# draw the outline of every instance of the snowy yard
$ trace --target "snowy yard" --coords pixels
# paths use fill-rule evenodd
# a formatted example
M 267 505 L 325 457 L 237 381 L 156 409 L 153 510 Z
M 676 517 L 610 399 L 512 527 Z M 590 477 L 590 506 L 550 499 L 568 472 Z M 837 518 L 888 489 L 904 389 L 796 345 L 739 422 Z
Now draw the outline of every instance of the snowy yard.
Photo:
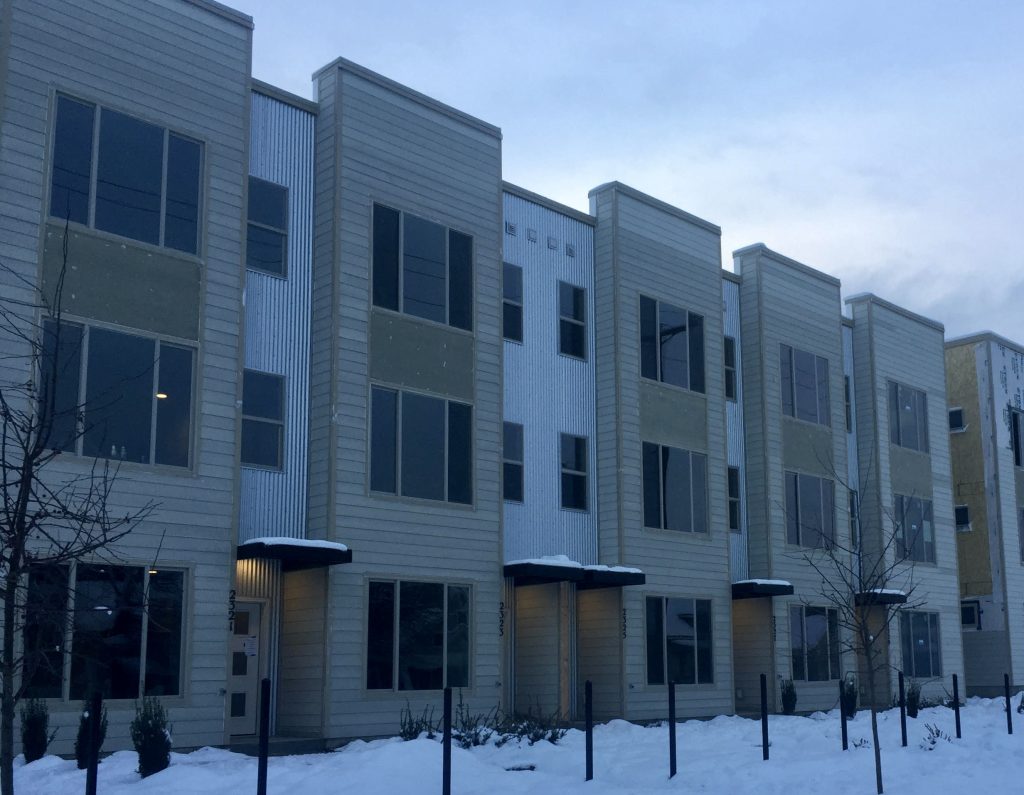
M 761 761 L 760 721 L 724 716 L 706 722 L 690 721 L 677 726 L 679 774 L 669 782 L 667 727 L 640 727 L 621 721 L 595 727 L 595 781 L 584 783 L 584 734 L 573 730 L 558 744 L 487 746 L 467 751 L 453 746 L 453 793 L 555 793 L 559 795 L 621 793 L 675 792 L 785 794 L 796 792 L 874 794 L 873 756 L 869 747 L 855 748 L 851 744 L 870 738 L 870 715 L 862 711 L 849 725 L 851 750 L 841 752 L 838 711 L 806 717 L 770 717 L 771 760 Z M 882 713 L 879 722 L 886 792 L 918 795 L 953 792 L 1020 792 L 1024 778 L 1024 716 L 1014 712 L 1016 734 L 1008 737 L 1002 700 L 971 699 L 962 710 L 963 740 L 955 740 L 953 711 L 943 708 L 924 709 L 917 719 L 908 719 L 908 748 L 901 748 L 898 710 Z M 271 758 L 269 765 L 269 792 L 314 795 L 321 793 L 440 793 L 442 756 L 438 740 L 354 742 L 335 753 Z M 135 752 L 119 752 L 104 760 L 99 769 L 99 792 L 103 795 L 158 793 L 165 795 L 253 795 L 256 785 L 256 759 L 206 747 L 191 754 L 174 755 L 170 768 L 143 781 L 137 777 Z M 16 791 L 33 795 L 84 792 L 85 772 L 77 770 L 74 762 L 48 757 L 16 770 Z M 953 740 L 939 739 L 932 751 L 922 748 L 928 724 L 935 725 Z M 506 771 L 508 767 L 534 765 L 534 771 Z

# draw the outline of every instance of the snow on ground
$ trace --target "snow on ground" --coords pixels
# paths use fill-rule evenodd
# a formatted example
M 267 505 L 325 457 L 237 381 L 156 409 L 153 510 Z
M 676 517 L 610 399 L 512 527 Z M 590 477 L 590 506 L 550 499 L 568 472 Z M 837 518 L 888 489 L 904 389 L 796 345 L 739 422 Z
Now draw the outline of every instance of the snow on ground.
M 770 716 L 771 760 L 761 761 L 760 721 L 728 716 L 678 725 L 679 773 L 668 781 L 668 738 L 666 726 L 642 727 L 618 720 L 594 728 L 595 780 L 584 783 L 584 733 L 573 730 L 559 743 L 491 745 L 470 750 L 453 747 L 453 793 L 555 793 L 559 795 L 600 795 L 660 792 L 790 794 L 797 792 L 874 795 L 873 751 L 851 745 L 870 738 L 870 715 L 862 711 L 849 725 L 851 750 L 841 752 L 838 711 L 803 717 Z M 898 710 L 881 713 L 879 722 L 886 793 L 908 795 L 966 792 L 1020 792 L 1024 774 L 1024 717 L 1014 711 L 1017 733 L 1008 737 L 1002 700 L 971 699 L 962 710 L 963 740 L 955 740 L 953 712 L 945 708 L 923 709 L 917 719 L 908 719 L 908 748 L 901 748 Z M 333 753 L 270 758 L 268 792 L 310 795 L 345 793 L 435 793 L 441 790 L 441 743 L 423 738 L 406 743 L 396 738 L 370 742 L 357 741 Z M 117 752 L 100 763 L 98 791 L 103 795 L 236 795 L 253 795 L 256 784 L 256 759 L 222 750 L 206 748 L 187 754 L 173 754 L 171 768 L 142 781 L 137 777 L 135 752 Z M 84 793 L 85 773 L 76 769 L 75 762 L 48 756 L 30 765 L 19 764 L 15 774 L 16 793 Z M 920 747 L 927 734 L 926 723 L 935 725 L 953 740 L 940 739 L 931 751 Z M 504 768 L 534 764 L 535 771 L 508 771 Z

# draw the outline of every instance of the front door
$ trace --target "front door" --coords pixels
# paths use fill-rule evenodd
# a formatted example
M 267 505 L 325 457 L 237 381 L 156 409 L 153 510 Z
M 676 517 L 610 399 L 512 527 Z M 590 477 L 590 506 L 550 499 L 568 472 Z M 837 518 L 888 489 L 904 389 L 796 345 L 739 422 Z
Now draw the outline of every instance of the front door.
M 237 602 L 235 609 L 234 624 L 230 642 L 228 687 L 229 733 L 233 735 L 251 735 L 256 733 L 257 727 L 260 667 L 261 604 L 252 602 Z

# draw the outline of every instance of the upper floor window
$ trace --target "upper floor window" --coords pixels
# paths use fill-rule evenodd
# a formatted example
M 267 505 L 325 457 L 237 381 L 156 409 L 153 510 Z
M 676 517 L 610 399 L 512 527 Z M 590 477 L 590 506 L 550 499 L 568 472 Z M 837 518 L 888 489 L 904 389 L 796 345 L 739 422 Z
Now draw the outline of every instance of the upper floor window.
M 248 182 L 248 213 L 246 259 L 246 268 L 284 277 L 287 273 L 288 209 L 288 188 L 250 175 Z
M 559 296 L 559 349 L 560 353 L 582 359 L 586 359 L 586 294 L 584 289 L 564 282 L 558 282 Z
M 957 407 L 948 409 L 948 425 L 951 433 L 963 432 L 966 428 L 963 408 Z
M 503 427 L 503 497 L 505 501 L 524 502 L 524 477 L 523 426 L 517 423 L 504 422 Z
M 49 426 L 49 446 L 87 456 L 183 467 L 190 466 L 194 350 L 176 344 L 99 327 L 49 321 L 44 324 L 43 354 L 40 369 L 40 416 Z
M 792 676 L 793 680 L 816 681 L 825 681 L 840 679 L 840 651 L 837 609 L 799 605 L 790 607 Z
M 673 447 L 642 442 L 643 476 L 644 525 L 648 527 L 689 532 L 705 533 L 708 529 L 707 504 L 707 459 L 705 455 Z
M 833 481 L 805 474 L 786 471 L 785 475 L 786 487 L 786 505 L 787 539 L 788 543 L 801 546 L 815 548 L 828 546 L 835 541 L 834 482 Z
M 54 218 L 76 222 L 129 238 L 194 254 L 198 252 L 202 144 L 198 142 L 132 116 L 59 95 L 54 135 L 50 204 L 50 215 Z
M 891 381 L 888 383 L 889 397 L 889 410 L 890 440 L 892 444 L 923 452 L 929 452 L 927 399 L 926 392 Z
M 647 684 L 652 685 L 674 682 L 680 684 L 709 684 L 714 682 L 713 651 L 713 628 L 711 618 L 711 601 L 702 599 L 646 597 L 646 650 Z
M 737 374 L 736 351 L 736 342 L 735 338 L 729 336 L 725 336 L 723 341 L 724 363 L 724 383 L 726 399 L 734 401 L 737 399 Z
M 923 562 L 935 563 L 935 540 L 932 501 L 925 499 L 896 494 L 894 498 L 894 511 L 897 553 L 900 558 Z
M 379 306 L 467 330 L 473 329 L 473 240 L 470 236 L 411 214 L 375 204 L 373 208 L 373 270 L 372 283 L 373 305 Z
M 829 390 L 829 363 L 826 358 L 782 344 L 780 348 L 781 354 L 781 385 L 783 413 L 791 417 L 828 426 L 831 424 Z
M 561 434 L 560 441 L 561 485 L 561 504 L 562 508 L 586 511 L 588 507 L 588 490 L 587 477 L 588 461 L 586 437 L 576 436 L 568 434 Z
M 740 468 L 731 466 L 727 468 L 728 506 L 729 526 L 730 530 L 739 532 L 742 528 L 741 521 L 741 505 L 740 472 Z
M 852 395 L 851 380 L 849 375 L 844 375 L 844 391 L 845 413 L 845 423 L 847 433 L 852 432 L 853 426 L 852 401 Z
M 1018 467 L 1024 466 L 1024 412 L 1018 409 L 1010 408 L 1009 414 L 1011 437 L 1011 446 L 1013 455 L 1014 465 Z
M 970 507 L 968 504 L 958 504 L 954 506 L 955 527 L 959 531 L 966 532 L 971 530 Z
M 283 468 L 284 402 L 284 376 L 249 370 L 243 372 L 242 430 L 241 439 L 241 464 L 277 469 Z
M 942 676 L 940 636 L 939 631 L 939 613 L 907 610 L 900 613 L 900 621 L 903 663 L 903 670 L 909 676 L 915 678 L 928 678 Z
M 701 393 L 705 392 L 705 365 L 704 361 L 703 316 L 650 298 L 640 296 L 641 376 Z
M 503 315 L 502 319 L 504 339 L 517 342 L 523 342 L 523 268 L 504 262 L 502 287 L 503 293 Z
M 373 386 L 371 390 L 370 490 L 403 496 L 468 504 L 472 502 L 472 407 L 466 404 L 420 394 Z

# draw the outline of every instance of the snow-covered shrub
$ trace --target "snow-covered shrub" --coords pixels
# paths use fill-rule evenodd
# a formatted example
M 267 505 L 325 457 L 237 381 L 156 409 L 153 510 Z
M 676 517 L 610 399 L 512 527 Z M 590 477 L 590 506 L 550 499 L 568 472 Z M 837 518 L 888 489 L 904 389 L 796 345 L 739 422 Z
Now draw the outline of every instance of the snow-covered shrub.
M 784 715 L 792 715 L 795 713 L 797 701 L 797 694 L 795 686 L 792 680 L 788 679 L 782 681 L 781 686 L 781 698 Z
M 172 742 L 166 711 L 157 697 L 143 699 L 142 705 L 136 707 L 136 714 L 130 725 L 131 738 L 139 759 L 138 772 L 143 779 L 169 767 Z
M 87 702 L 81 716 L 74 747 L 78 769 L 87 769 L 92 753 L 90 730 L 89 706 Z M 107 710 L 103 706 L 100 721 L 98 743 L 96 750 L 97 757 L 102 748 L 106 735 L 108 725 Z
M 26 763 L 35 761 L 43 757 L 56 732 L 49 733 L 49 717 L 48 708 L 45 701 L 41 699 L 30 699 L 25 702 L 20 711 L 21 723 L 21 740 Z
M 544 740 L 556 745 L 565 735 L 567 731 L 557 711 L 549 715 L 534 715 L 531 710 L 524 714 L 507 715 L 502 719 L 497 728 L 498 737 L 495 744 L 499 747 L 513 740 L 526 740 L 529 746 Z
M 858 686 L 855 677 L 851 674 L 847 674 L 842 683 L 840 703 L 843 713 L 848 720 L 852 720 L 856 716 L 858 699 Z
M 440 722 L 434 720 L 434 707 L 425 707 L 421 716 L 413 716 L 408 701 L 400 715 L 400 738 L 407 741 L 417 739 L 422 733 L 426 733 L 428 739 L 433 739 L 441 731 Z
M 940 730 L 937 725 L 925 723 L 927 734 L 920 744 L 921 750 L 934 750 L 939 741 L 951 742 L 950 736 L 946 733 Z
M 909 718 L 917 718 L 921 705 L 921 693 L 920 686 L 916 683 L 911 683 L 906 690 L 906 713 Z
M 496 731 L 497 717 L 498 708 L 496 707 L 486 713 L 471 713 L 465 704 L 460 689 L 459 694 L 459 701 L 453 716 L 453 738 L 458 746 L 466 749 L 487 744 Z

